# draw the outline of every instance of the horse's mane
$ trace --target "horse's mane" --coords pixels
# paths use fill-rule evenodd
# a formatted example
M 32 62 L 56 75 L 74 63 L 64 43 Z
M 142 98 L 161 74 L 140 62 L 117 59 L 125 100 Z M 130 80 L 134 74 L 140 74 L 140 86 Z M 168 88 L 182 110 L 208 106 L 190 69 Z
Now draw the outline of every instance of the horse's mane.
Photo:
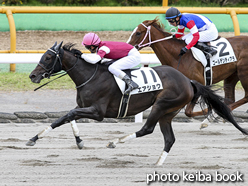
M 78 56 L 79 54 L 81 57 L 82 52 L 80 50 L 73 48 L 76 44 L 74 43 L 66 43 L 63 47 L 64 50 L 69 52 L 73 54 L 74 55 Z
M 150 25 L 154 26 L 154 27 L 166 36 L 171 35 L 171 34 L 165 31 L 164 26 L 161 22 L 160 22 L 158 17 L 155 18 L 155 19 L 150 22 Z
M 166 31 L 164 28 L 164 26 L 160 21 L 158 17 L 157 16 L 154 20 L 148 21 L 150 23 L 148 24 L 153 26 L 159 31 L 166 37 L 173 35 L 169 32 L 171 31 Z M 182 40 L 178 39 L 175 38 L 174 40 L 179 43 L 186 43 Z

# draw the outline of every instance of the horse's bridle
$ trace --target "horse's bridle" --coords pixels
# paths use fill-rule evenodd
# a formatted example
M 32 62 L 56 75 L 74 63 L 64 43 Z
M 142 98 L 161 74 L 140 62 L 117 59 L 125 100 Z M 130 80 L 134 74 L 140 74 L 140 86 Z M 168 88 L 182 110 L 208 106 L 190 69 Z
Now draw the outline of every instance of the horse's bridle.
M 49 77 L 53 74 L 55 66 L 57 62 L 58 61 L 59 61 L 60 67 L 61 70 L 62 68 L 62 63 L 61 58 L 63 58 L 59 55 L 62 54 L 58 52 L 60 51 L 56 51 L 49 48 L 48 50 L 55 54 L 56 58 L 55 57 L 54 63 L 50 69 L 48 69 L 43 65 L 41 64 L 43 63 L 38 63 L 38 65 L 42 67 L 45 71 L 42 76 L 44 78 L 51 78 Z
M 62 64 L 63 53 L 60 53 L 58 49 L 58 51 L 50 49 L 47 49 L 52 52 L 56 55 L 55 61 L 54 59 L 54 63 L 50 69 L 48 69 L 45 67 L 40 63 L 37 64 L 42 67 L 45 71 L 45 73 L 43 73 L 42 77 L 45 78 L 49 78 L 52 74 L 53 76 L 58 75 L 58 73 L 54 74 L 53 74 L 55 66 L 57 62 L 58 61 L 59 61 L 60 67 L 61 70 L 62 68 Z M 74 68 L 77 64 L 79 60 L 79 57 L 77 57 L 77 61 L 76 62 L 70 69 L 65 71 L 62 75 L 44 84 L 34 90 L 35 91 L 46 85 L 51 82 L 59 78 L 60 78 L 65 75 Z M 85 82 L 78 86 L 76 86 L 77 89 L 82 87 L 88 83 L 90 81 L 91 81 L 96 74 L 98 67 L 98 65 L 96 65 L 96 67 L 95 71 L 91 77 Z M 61 54 L 62 56 L 60 56 Z
M 167 40 L 173 38 L 173 37 L 172 35 L 164 38 L 153 41 L 151 41 L 151 35 L 150 31 L 151 29 L 151 25 L 147 26 L 145 24 L 141 23 L 141 25 L 145 27 L 147 30 L 145 35 L 142 41 L 137 45 L 139 48 L 149 46 L 149 48 L 151 44 L 162 41 Z M 143 43 L 147 37 L 148 35 L 149 37 L 149 42 L 144 44 Z

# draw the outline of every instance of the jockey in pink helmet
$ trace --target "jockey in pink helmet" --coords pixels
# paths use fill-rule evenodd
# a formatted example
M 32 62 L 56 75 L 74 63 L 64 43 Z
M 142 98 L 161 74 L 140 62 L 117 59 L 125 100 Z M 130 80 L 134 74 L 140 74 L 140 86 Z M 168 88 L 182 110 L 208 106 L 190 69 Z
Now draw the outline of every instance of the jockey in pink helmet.
M 100 43 L 101 41 L 97 34 L 93 33 L 89 33 L 85 35 L 83 39 L 82 45 L 84 46 L 93 53 L 94 53 L 94 51 Z M 94 46 L 94 50 L 91 49 L 91 46 Z
M 121 79 L 128 85 L 127 91 L 126 89 L 125 94 L 128 94 L 133 90 L 138 88 L 138 85 L 134 82 L 131 79 L 126 73 L 121 70 L 123 70 L 130 69 L 140 64 L 141 58 L 140 54 L 136 48 L 135 48 L 131 45 L 124 42 L 105 41 L 101 41 L 97 34 L 93 33 L 89 33 L 84 36 L 82 44 L 84 46 L 92 53 L 96 53 L 90 55 L 84 54 L 80 56 L 87 62 L 93 64 L 95 64 L 99 62 L 104 63 L 109 61 L 105 60 L 101 60 L 104 58 L 116 60 L 108 67 L 108 69 L 112 74 Z

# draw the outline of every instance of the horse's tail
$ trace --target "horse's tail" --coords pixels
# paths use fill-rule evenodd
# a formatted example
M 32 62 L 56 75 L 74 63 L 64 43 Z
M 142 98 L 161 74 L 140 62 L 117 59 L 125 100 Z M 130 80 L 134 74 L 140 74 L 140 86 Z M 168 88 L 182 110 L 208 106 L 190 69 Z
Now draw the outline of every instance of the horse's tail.
M 200 97 L 199 103 L 203 103 L 207 105 L 209 111 L 213 109 L 216 113 L 217 114 L 221 117 L 233 124 L 237 129 L 243 133 L 243 134 L 248 135 L 248 130 L 246 129 L 244 129 L 238 125 L 236 121 L 235 121 L 230 108 L 224 103 L 224 98 L 223 98 L 215 93 L 214 90 L 211 90 L 210 87 L 204 86 L 196 81 L 192 80 L 191 82 L 194 88 L 194 92 L 195 92 L 194 96 L 191 102 L 193 102 L 195 101 Z

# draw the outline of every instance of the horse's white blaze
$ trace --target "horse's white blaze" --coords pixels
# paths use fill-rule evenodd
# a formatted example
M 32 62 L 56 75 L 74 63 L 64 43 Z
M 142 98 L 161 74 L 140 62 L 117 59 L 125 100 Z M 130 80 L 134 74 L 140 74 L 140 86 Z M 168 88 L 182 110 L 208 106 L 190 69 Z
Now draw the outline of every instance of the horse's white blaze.
M 156 165 L 161 166 L 164 162 L 168 154 L 166 151 L 163 151 L 158 160 L 156 164 Z
M 52 130 L 52 127 L 51 126 L 47 126 L 45 129 L 38 134 L 38 138 L 42 138 L 43 137 Z
M 119 138 L 119 142 L 121 143 L 125 143 L 123 142 L 136 138 L 136 133 L 132 133 L 132 134 L 125 136 L 121 138 Z
M 138 28 L 137 26 L 133 31 L 126 43 L 129 43 L 133 35 L 136 31 Z
M 72 129 L 74 134 L 74 136 L 78 137 L 79 135 L 79 129 L 78 128 L 75 120 L 74 120 L 70 122 L 71 124 Z

